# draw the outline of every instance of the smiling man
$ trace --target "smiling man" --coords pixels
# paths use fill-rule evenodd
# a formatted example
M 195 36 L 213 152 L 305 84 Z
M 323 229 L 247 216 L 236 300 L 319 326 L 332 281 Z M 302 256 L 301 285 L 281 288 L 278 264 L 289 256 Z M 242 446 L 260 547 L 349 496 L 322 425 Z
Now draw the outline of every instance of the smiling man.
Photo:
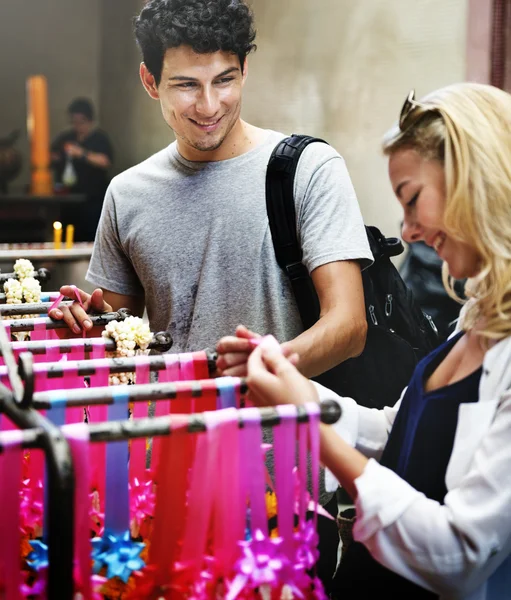
M 114 178 L 107 193 L 87 279 L 100 288 L 91 296 L 81 293 L 86 311 L 125 307 L 140 315 L 146 306 L 152 331 L 170 330 L 174 341 L 173 352 L 193 351 L 213 346 L 241 323 L 259 333 L 271 333 L 281 342 L 287 342 L 288 352 L 300 354 L 299 369 L 311 377 L 363 351 L 366 327 L 360 265 L 372 260 L 358 203 L 343 159 L 332 147 L 321 143 L 310 144 L 301 156 L 294 184 L 298 234 L 303 250 L 303 260 L 314 281 L 321 304 L 321 320 L 304 332 L 288 279 L 276 263 L 266 210 L 265 177 L 269 157 L 276 144 L 285 137 L 282 133 L 258 128 L 241 119 L 242 93 L 248 72 L 247 56 L 255 47 L 253 17 L 243 0 L 149 0 L 135 20 L 135 35 L 142 53 L 141 80 L 150 97 L 159 102 L 164 120 L 174 133 L 176 141 L 143 162 Z M 75 331 L 91 328 L 86 312 L 77 305 L 53 313 L 54 318 L 64 318 Z M 219 367 L 228 372 L 236 358 L 236 339 L 219 358 Z M 335 566 L 335 547 L 329 557 Z

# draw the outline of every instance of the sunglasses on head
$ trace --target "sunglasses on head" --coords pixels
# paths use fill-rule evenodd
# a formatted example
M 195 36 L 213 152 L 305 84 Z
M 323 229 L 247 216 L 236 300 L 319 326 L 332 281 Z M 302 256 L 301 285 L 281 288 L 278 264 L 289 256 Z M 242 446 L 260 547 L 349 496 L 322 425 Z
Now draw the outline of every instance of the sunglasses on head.
M 415 90 L 412 89 L 408 94 L 401 109 L 399 120 L 399 127 L 401 131 L 404 131 L 421 116 L 425 114 L 428 111 L 437 110 L 432 107 L 420 102 L 415 99 Z

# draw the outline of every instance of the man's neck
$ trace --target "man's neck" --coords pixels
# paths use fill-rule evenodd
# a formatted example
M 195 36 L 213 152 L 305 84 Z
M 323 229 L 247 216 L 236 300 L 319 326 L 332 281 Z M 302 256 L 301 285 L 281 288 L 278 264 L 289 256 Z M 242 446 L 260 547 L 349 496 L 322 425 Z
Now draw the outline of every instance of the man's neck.
M 193 162 L 216 162 L 226 160 L 240 156 L 248 152 L 262 143 L 266 136 L 265 130 L 259 128 L 251 125 L 245 122 L 240 119 L 229 133 L 222 143 L 217 149 L 209 151 L 201 151 L 191 147 L 182 140 L 177 137 L 177 147 L 178 151 L 182 157 Z

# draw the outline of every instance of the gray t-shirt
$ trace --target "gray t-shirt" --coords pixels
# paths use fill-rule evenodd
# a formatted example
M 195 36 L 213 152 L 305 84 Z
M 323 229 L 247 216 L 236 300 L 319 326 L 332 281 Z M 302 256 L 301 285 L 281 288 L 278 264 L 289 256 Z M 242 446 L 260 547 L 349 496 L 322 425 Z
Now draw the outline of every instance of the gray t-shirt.
M 271 333 L 281 342 L 294 338 L 303 330 L 290 285 L 275 259 L 265 202 L 265 173 L 271 151 L 285 135 L 270 130 L 263 144 L 240 156 L 219 162 L 189 162 L 179 155 L 175 142 L 148 159 L 114 178 L 107 191 L 87 278 L 89 282 L 108 290 L 124 295 L 144 295 L 151 331 L 170 330 L 174 343 L 172 352 L 194 351 L 213 346 L 224 335 L 232 334 L 239 323 L 261 334 Z M 343 159 L 331 146 L 315 142 L 306 148 L 300 160 L 295 181 L 295 197 L 298 233 L 303 250 L 303 260 L 309 271 L 329 262 L 348 259 L 361 261 L 365 267 L 372 259 L 355 193 Z

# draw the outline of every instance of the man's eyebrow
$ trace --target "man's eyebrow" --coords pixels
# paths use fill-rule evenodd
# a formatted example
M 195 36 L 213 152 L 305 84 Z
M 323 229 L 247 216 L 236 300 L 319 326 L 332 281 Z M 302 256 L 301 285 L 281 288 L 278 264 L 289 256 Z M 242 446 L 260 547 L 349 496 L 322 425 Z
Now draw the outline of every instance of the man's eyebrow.
M 190 76 L 185 76 L 177 75 L 175 76 L 169 77 L 168 81 L 198 81 L 198 79 Z M 222 72 L 215 76 L 214 79 L 217 79 L 225 76 L 233 72 L 238 72 L 240 69 L 237 67 L 230 67 Z

